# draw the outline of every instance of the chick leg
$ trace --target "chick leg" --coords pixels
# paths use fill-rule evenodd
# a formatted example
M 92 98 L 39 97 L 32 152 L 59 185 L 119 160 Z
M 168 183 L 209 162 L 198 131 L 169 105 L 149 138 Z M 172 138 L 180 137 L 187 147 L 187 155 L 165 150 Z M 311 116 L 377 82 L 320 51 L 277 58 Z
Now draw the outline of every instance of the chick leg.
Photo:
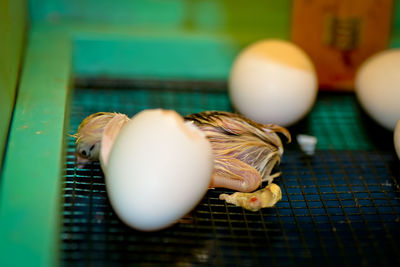
M 261 183 L 262 178 L 258 171 L 255 168 L 248 164 L 235 158 L 228 158 L 219 158 L 215 160 L 215 168 L 212 177 L 211 181 L 210 188 L 221 187 L 243 192 L 249 192 L 253 191 L 259 187 Z

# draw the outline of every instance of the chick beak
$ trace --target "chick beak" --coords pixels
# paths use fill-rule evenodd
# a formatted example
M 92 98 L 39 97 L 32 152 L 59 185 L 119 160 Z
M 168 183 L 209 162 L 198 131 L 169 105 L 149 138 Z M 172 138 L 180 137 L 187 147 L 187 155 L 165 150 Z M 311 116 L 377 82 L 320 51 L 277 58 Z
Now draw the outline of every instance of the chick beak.
M 81 156 L 77 153 L 75 153 L 76 157 L 76 164 L 77 168 L 83 168 L 91 161 L 87 158 L 85 158 Z

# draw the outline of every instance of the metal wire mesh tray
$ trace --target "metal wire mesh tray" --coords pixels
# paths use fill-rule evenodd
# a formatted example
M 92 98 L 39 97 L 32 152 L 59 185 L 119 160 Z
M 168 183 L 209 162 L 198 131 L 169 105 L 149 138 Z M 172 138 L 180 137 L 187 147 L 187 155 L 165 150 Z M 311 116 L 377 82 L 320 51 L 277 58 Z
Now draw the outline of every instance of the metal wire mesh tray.
M 65 181 L 62 225 L 62 265 L 109 265 L 116 266 L 129 264 L 146 265 L 233 265 L 237 266 L 336 265 L 378 266 L 400 264 L 400 215 L 400 196 L 398 180 L 400 170 L 399 163 L 393 151 L 391 134 L 380 128 L 372 122 L 361 112 L 352 94 L 320 94 L 315 107 L 308 117 L 290 129 L 292 135 L 304 132 L 318 137 L 317 153 L 312 157 L 303 156 L 295 142 L 287 147 L 279 168 L 283 175 L 274 181 L 282 188 L 283 198 L 274 208 L 251 212 L 218 200 L 219 194 L 230 190 L 209 190 L 207 194 L 187 219 L 167 229 L 151 233 L 138 232 L 124 225 L 114 213 L 107 199 L 103 174 L 97 162 L 81 170 L 75 165 L 74 140 L 69 139 Z M 207 110 L 232 110 L 224 83 L 210 82 L 102 80 L 82 80 L 77 80 L 71 110 L 70 134 L 74 132 L 82 119 L 89 114 L 99 111 L 116 111 L 132 115 L 141 110 L 158 107 L 177 110 L 181 115 Z

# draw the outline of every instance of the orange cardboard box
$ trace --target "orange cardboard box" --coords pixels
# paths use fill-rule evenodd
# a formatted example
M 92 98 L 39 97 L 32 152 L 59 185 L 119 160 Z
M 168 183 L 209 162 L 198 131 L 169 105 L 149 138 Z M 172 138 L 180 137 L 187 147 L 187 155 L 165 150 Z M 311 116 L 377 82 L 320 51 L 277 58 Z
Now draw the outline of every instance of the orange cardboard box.
M 392 16 L 392 0 L 293 0 L 292 28 L 292 41 L 301 47 L 309 54 L 317 69 L 319 84 L 321 90 L 353 90 L 353 83 L 355 74 L 358 67 L 363 61 L 373 54 L 387 48 Z

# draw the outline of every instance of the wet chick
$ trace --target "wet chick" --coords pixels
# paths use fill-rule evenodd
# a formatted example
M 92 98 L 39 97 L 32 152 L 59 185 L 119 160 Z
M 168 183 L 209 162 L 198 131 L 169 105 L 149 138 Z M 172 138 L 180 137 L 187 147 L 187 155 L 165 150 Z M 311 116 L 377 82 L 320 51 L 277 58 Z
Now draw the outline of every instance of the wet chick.
M 280 173 L 270 174 L 275 165 L 279 163 L 283 152 L 283 146 L 280 138 L 277 133 L 283 134 L 290 143 L 291 137 L 287 129 L 273 124 L 260 124 L 239 115 L 227 112 L 207 111 L 186 116 L 185 120 L 190 121 L 202 130 L 206 135 L 212 146 L 215 158 L 215 168 L 210 187 L 222 187 L 244 192 L 250 192 L 256 190 L 264 180 L 271 183 L 274 178 L 280 175 Z
M 222 187 L 244 192 L 250 192 L 256 190 L 264 180 L 270 182 L 281 173 L 271 174 L 272 170 L 280 161 L 283 151 L 283 146 L 280 138 L 277 133 L 283 134 L 290 141 L 290 134 L 285 128 L 272 124 L 260 124 L 233 113 L 213 111 L 208 111 L 184 116 L 186 123 L 193 124 L 203 131 L 211 144 L 215 158 L 215 167 L 212 177 L 210 187 Z M 96 161 L 100 159 L 103 168 L 106 165 L 112 145 L 119 132 L 129 118 L 123 114 L 104 112 L 100 112 L 91 115 L 84 119 L 75 134 L 76 142 L 77 164 L 81 165 L 89 161 Z

